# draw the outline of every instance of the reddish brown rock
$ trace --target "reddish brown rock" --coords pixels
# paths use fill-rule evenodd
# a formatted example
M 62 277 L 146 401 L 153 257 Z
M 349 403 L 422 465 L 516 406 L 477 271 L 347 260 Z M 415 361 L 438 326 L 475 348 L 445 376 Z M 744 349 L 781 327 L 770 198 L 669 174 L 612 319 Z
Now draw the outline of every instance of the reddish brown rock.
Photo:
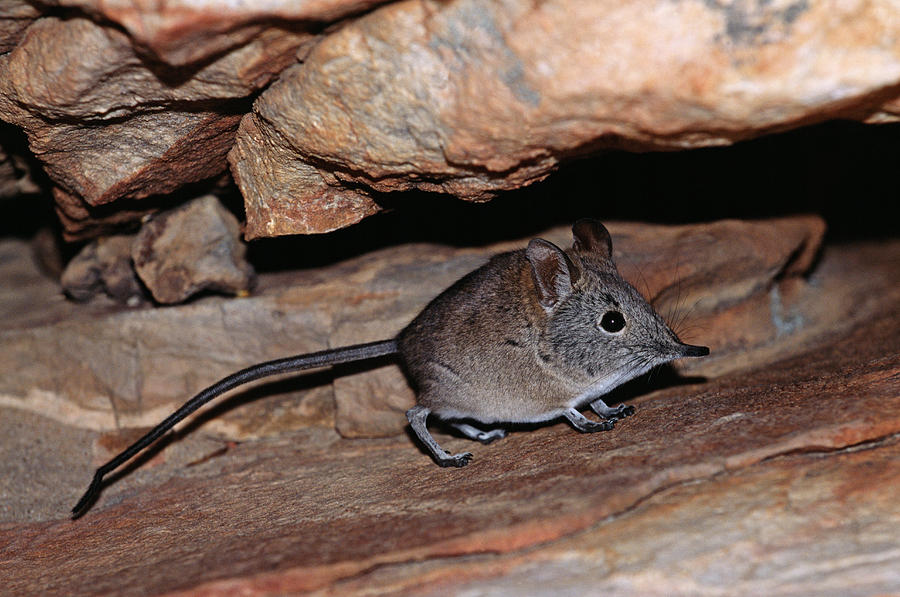
M 90 302 L 83 311 L 56 307 L 49 298 L 31 301 L 38 306 L 50 305 L 52 313 L 68 316 L 62 320 L 48 320 L 48 312 L 31 314 L 25 301 L 15 302 L 26 314 L 8 313 L 33 323 L 28 326 L 2 330 L 0 344 L 8 352 L 0 356 L 5 373 L 0 380 L 0 404 L 46 416 L 66 424 L 102 431 L 152 426 L 208 384 L 253 363 L 297 353 L 323 349 L 328 325 L 298 303 L 281 296 L 227 302 L 206 299 L 173 309 L 111 309 L 107 304 Z M 211 418 L 209 432 L 231 439 L 258 437 L 316 425 L 334 426 L 332 388 L 315 377 L 284 385 L 268 379 L 265 392 L 247 386 L 236 395 L 248 404 L 242 409 L 226 408 L 228 398 L 218 401 L 222 414 Z M 54 296 L 63 301 L 57 285 Z M 252 401 L 265 395 L 269 399 Z
M 204 289 L 233 294 L 246 294 L 255 282 L 255 273 L 252 266 L 245 260 L 246 248 L 240 238 L 240 226 L 236 218 L 212 194 L 193 200 L 178 208 L 158 215 L 147 221 L 135 238 L 130 253 L 136 272 L 155 300 L 165 304 L 179 303 Z
M 135 116 L 124 122 L 89 128 L 64 124 L 37 131 L 30 136 L 31 147 L 44 162 L 45 170 L 61 188 L 53 194 L 60 200 L 59 211 L 65 215 L 60 219 L 67 225 L 66 236 L 71 240 L 87 237 L 124 223 L 132 222 L 159 207 L 155 205 L 143 206 L 131 200 L 120 206 L 98 212 L 90 208 L 125 199 L 138 200 L 174 192 L 189 183 L 209 179 L 222 173 L 226 155 L 231 145 L 239 119 L 238 115 L 213 112 L 161 112 Z
M 858 0 L 835 7 L 827 3 L 726 4 L 691 2 L 660 5 L 654 0 L 635 2 L 509 2 L 408 0 L 385 6 L 329 35 L 300 64 L 290 67 L 256 102 L 253 113 L 245 118 L 229 162 L 247 203 L 249 237 L 333 230 L 377 210 L 368 193 L 414 189 L 443 192 L 474 201 L 545 178 L 561 161 L 606 148 L 669 149 L 726 144 L 778 130 L 837 117 L 865 118 L 886 112 L 900 81 L 900 40 L 882 32 L 900 30 L 900 13 Z
M 0 5 L 0 54 L 8 52 L 18 44 L 27 28 L 40 16 L 41 12 L 32 3 L 21 0 L 5 0 Z
M 618 231 L 616 257 L 623 275 L 651 300 L 654 306 L 684 338 L 707 344 L 712 348 L 712 356 L 701 360 L 679 362 L 675 366 L 685 373 L 719 376 L 731 367 L 745 367 L 754 362 L 765 362 L 776 359 L 778 350 L 783 354 L 795 351 L 808 339 L 842 320 L 840 312 L 855 300 L 845 295 L 846 285 L 832 289 L 845 300 L 822 300 L 820 289 L 810 286 L 809 277 L 820 278 L 812 267 L 820 251 L 826 224 L 818 216 L 799 216 L 771 220 L 749 221 L 727 220 L 701 225 L 650 228 L 639 225 L 624 225 Z M 859 280 L 860 287 L 881 288 L 882 283 Z
M 896 442 L 887 440 L 855 449 L 783 456 L 753 467 L 724 474 L 700 483 L 685 483 L 655 494 L 634 508 L 581 532 L 537 549 L 455 558 L 439 558 L 378 568 L 324 587 L 312 595 L 432 595 L 465 594 L 519 595 L 526 586 L 529 593 L 674 596 L 717 595 L 891 595 L 900 587 L 900 560 L 889 538 L 900 533 L 898 503 L 892 490 L 898 484 L 900 449 Z M 250 582 L 216 583 L 212 590 L 260 587 L 262 578 Z M 290 582 L 277 573 L 266 578 L 274 584 Z
M 334 378 L 333 385 L 336 412 L 335 416 L 336 430 L 345 438 L 383 437 L 402 433 L 406 423 L 405 412 L 415 404 L 415 393 L 408 383 L 401 368 L 391 361 L 372 363 L 358 371 L 346 371 Z M 415 257 L 421 252 L 414 249 L 386 256 L 393 262 L 393 268 L 369 270 L 366 280 L 360 284 L 369 294 L 350 299 L 359 304 L 355 308 L 337 318 L 330 344 L 336 346 L 386 339 L 395 336 L 423 307 L 429 298 L 427 294 L 411 290 L 417 285 L 413 276 L 418 260 L 420 267 L 425 259 Z M 438 260 L 450 259 L 450 279 L 429 281 L 427 288 L 448 287 L 457 276 L 455 272 L 460 269 L 465 273 L 466 265 L 442 251 L 429 260 L 424 266 L 437 265 Z M 389 270 L 394 268 L 405 270 L 406 274 L 399 277 L 387 275 Z
M 179 0 L 162 3 L 151 0 L 103 0 L 45 0 L 44 4 L 78 8 L 99 20 L 108 20 L 118 24 L 132 37 L 138 46 L 170 65 L 185 65 L 202 61 L 246 44 L 262 35 L 268 35 L 279 28 L 303 29 L 312 24 L 332 22 L 382 3 L 385 0 L 307 0 L 300 2 L 289 0 L 267 0 L 263 2 L 233 2 Z
M 900 431 L 900 399 L 894 382 L 900 368 L 900 325 L 895 302 L 885 302 L 852 330 L 833 333 L 819 345 L 781 361 L 739 371 L 702 383 L 670 388 L 642 397 L 637 414 L 607 433 L 579 434 L 563 424 L 515 434 L 480 450 L 465 469 L 439 469 L 406 438 L 348 441 L 312 435 L 241 444 L 190 467 L 173 462 L 134 471 L 106 488 L 97 507 L 76 522 L 49 510 L 34 523 L 7 519 L 0 531 L 5 588 L 15 594 L 58 594 L 89 591 L 127 594 L 286 594 L 317 590 L 325 594 L 443 594 L 460 591 L 503 593 L 502 587 L 583 594 L 599 587 L 613 594 L 729 594 L 736 588 L 745 594 L 805 595 L 823 588 L 836 594 L 891 594 L 897 588 L 897 443 L 890 438 Z M 842 260 L 866 257 L 850 247 L 824 256 L 832 271 L 842 271 Z M 56 487 L 53 498 L 32 498 L 35 509 L 45 508 L 66 491 L 73 502 L 83 487 Z M 89 479 L 93 467 L 85 453 L 64 456 Z M 898 245 L 879 245 L 883 260 L 896 262 Z M 1 458 L 0 464 L 20 476 L 19 458 Z M 441 437 L 453 451 L 469 442 Z
M 67 192 L 59 187 L 53 187 L 52 194 L 55 204 L 55 211 L 63 226 L 62 233 L 65 240 L 74 241 L 89 239 L 116 231 L 121 231 L 135 228 L 140 220 L 150 214 L 158 212 L 161 207 L 158 202 L 145 200 L 121 200 L 112 205 L 108 204 L 92 206 L 76 195 Z
M 338 184 L 330 185 L 325 182 L 321 172 L 311 165 L 299 163 L 284 146 L 288 142 L 276 132 L 260 126 L 256 118 L 244 118 L 241 122 L 239 135 L 229 156 L 231 171 L 244 196 L 247 223 L 245 233 L 248 240 L 290 234 L 306 234 L 326 232 L 348 226 L 380 211 L 380 207 L 364 191 L 343 188 Z M 296 201 L 310 191 L 318 198 L 313 202 Z M 292 176 L 285 176 L 285 172 L 291 172 Z
M 0 59 L 0 117 L 25 129 L 31 149 L 43 163 L 51 179 L 59 186 L 60 206 L 70 239 L 102 231 L 105 223 L 133 219 L 134 206 L 123 206 L 124 215 L 106 213 L 96 218 L 84 213 L 92 207 L 123 199 L 140 199 L 174 192 L 185 185 L 220 175 L 226 168 L 225 155 L 231 147 L 243 106 L 234 102 L 256 91 L 294 59 L 296 51 L 311 35 L 276 29 L 261 32 L 246 45 L 193 69 L 176 69 L 153 64 L 138 56 L 127 34 L 82 18 L 42 18 L 33 24 L 15 50 Z
M 64 124 L 33 132 L 29 139 L 32 150 L 44 161 L 46 171 L 65 191 L 76 195 L 92 206 L 102 205 L 122 198 L 137 199 L 173 192 L 188 183 L 210 178 L 222 172 L 225 156 L 231 145 L 239 119 L 239 115 L 200 111 L 196 112 L 165 112 L 137 115 L 123 122 L 88 128 Z
M 24 108 L 47 119 L 86 119 L 97 123 L 147 111 L 159 112 L 164 107 L 177 109 L 178 103 L 223 100 L 245 97 L 267 83 L 282 69 L 293 62 L 296 49 L 310 35 L 271 31 L 248 44 L 202 66 L 191 69 L 174 69 L 149 62 L 137 55 L 128 36 L 116 28 L 103 26 L 83 18 L 62 19 L 47 17 L 39 20 L 30 27 L 21 43 L 9 56 L 4 69 L 9 79 L 4 85 L 4 92 Z

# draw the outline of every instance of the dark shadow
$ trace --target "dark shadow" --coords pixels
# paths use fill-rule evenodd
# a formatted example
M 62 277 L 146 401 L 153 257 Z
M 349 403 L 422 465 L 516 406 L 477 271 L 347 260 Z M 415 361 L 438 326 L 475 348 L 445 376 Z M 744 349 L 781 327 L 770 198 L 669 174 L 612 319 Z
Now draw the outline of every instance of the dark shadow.
M 670 364 L 664 364 L 628 382 L 619 386 L 604 396 L 604 401 L 609 405 L 628 402 L 642 396 L 659 390 L 686 385 L 702 384 L 708 381 L 707 377 L 699 376 L 683 376 Z
M 545 180 L 515 191 L 501 192 L 488 203 L 471 203 L 442 194 L 419 192 L 371 193 L 384 211 L 355 225 L 331 233 L 258 239 L 249 243 L 248 259 L 260 273 L 296 270 L 327 265 L 382 248 L 411 243 L 432 243 L 461 247 L 482 246 L 501 241 L 532 237 L 551 227 L 568 225 L 580 217 L 676 224 L 712 221 L 724 218 L 764 218 L 816 212 L 827 220 L 829 242 L 896 237 L 891 218 L 876 216 L 885 212 L 894 194 L 892 151 L 900 141 L 900 124 L 872 126 L 846 121 L 833 121 L 721 147 L 682 151 L 637 153 L 613 150 L 565 163 Z M 196 183 L 165 197 L 120 201 L 90 209 L 99 219 L 121 210 L 164 209 L 206 192 L 214 192 L 240 219 L 244 219 L 242 196 L 234 184 L 220 177 Z M 0 227 L 1 234 L 14 235 L 57 220 L 49 196 L 3 200 L 9 226 Z M 29 155 L 23 134 L 13 127 L 1 126 L 7 150 Z M 50 186 L 34 157 L 30 158 L 45 189 Z
M 689 224 L 729 218 L 756 219 L 807 213 L 819 214 L 827 221 L 829 242 L 893 237 L 897 235 L 890 218 L 872 216 L 885 212 L 895 191 L 893 149 L 900 141 L 900 124 L 872 126 L 848 121 L 833 121 L 721 147 L 668 152 L 612 151 L 565 163 L 545 180 L 515 191 L 503 192 L 487 203 L 471 203 L 445 195 L 417 191 L 371 194 L 384 211 L 355 225 L 329 234 L 259 239 L 250 243 L 249 258 L 261 273 L 328 265 L 363 253 L 395 245 L 426 242 L 461 247 L 482 246 L 501 241 L 532 237 L 551 227 L 569 225 L 580 217 L 595 217 L 602 220 L 630 220 L 661 224 Z

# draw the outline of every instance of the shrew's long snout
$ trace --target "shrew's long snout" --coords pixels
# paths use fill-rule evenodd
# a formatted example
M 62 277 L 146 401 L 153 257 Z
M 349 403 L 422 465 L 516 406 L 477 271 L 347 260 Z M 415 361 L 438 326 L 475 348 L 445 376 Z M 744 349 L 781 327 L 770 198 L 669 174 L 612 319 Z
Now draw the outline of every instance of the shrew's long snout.
M 703 346 L 699 346 L 680 343 L 681 353 L 683 357 L 700 357 L 709 355 L 710 351 L 709 347 Z

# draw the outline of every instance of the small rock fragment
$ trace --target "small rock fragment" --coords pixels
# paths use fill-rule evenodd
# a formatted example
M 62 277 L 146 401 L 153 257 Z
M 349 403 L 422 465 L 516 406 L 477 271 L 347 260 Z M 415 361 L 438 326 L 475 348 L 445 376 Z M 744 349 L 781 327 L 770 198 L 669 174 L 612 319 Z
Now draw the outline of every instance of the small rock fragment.
M 132 305 L 146 301 L 145 294 L 132 266 L 131 253 L 134 235 L 116 235 L 96 239 L 88 244 L 71 260 L 62 273 L 61 282 L 63 289 L 68 296 L 79 301 L 87 301 L 102 292 L 119 302 Z
M 143 226 L 132 247 L 132 257 L 137 274 L 157 301 L 168 304 L 180 302 L 205 289 L 235 294 L 249 290 L 255 281 L 255 273 L 251 265 L 244 260 L 246 248 L 240 238 L 240 227 L 236 218 L 224 208 L 215 196 L 208 195 L 192 201 L 174 210 L 157 215 Z

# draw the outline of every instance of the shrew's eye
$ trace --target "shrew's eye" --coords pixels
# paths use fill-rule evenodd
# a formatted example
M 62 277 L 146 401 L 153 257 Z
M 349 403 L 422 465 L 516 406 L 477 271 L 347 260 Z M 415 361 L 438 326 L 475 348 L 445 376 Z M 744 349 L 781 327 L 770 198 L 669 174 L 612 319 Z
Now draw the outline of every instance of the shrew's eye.
M 600 325 L 603 330 L 609 333 L 614 334 L 620 332 L 625 327 L 626 321 L 622 313 L 615 311 L 608 311 L 601 316 Z

